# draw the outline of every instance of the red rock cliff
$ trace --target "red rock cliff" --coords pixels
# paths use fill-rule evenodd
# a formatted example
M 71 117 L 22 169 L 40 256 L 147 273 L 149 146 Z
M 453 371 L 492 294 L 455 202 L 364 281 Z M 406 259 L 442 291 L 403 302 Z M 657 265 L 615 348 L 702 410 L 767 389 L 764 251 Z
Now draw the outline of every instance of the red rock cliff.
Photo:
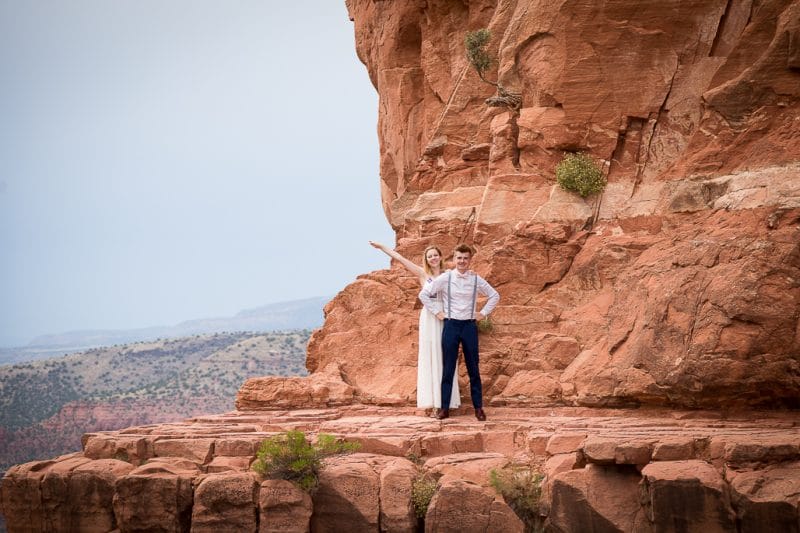
M 476 268 L 501 290 L 494 331 L 481 340 L 486 396 L 494 406 L 486 423 L 465 417 L 434 421 L 413 408 L 360 405 L 413 403 L 416 361 L 417 283 L 398 268 L 363 275 L 326 306 L 326 323 L 311 339 L 307 363 L 311 377 L 249 379 L 238 393 L 236 413 L 85 436 L 83 452 L 12 467 L 0 483 L 0 505 L 11 531 L 141 530 L 246 531 L 413 531 L 412 480 L 422 471 L 438 480 L 425 520 L 425 531 L 523 531 L 523 524 L 488 486 L 488 471 L 512 461 L 535 466 L 546 475 L 538 517 L 553 531 L 786 531 L 797 530 L 800 457 L 796 412 L 727 410 L 730 406 L 795 407 L 800 396 L 800 127 L 800 1 L 502 2 L 350 0 L 358 50 L 380 94 L 381 170 L 384 206 L 403 254 L 416 255 L 431 241 L 447 249 L 461 239 L 479 246 Z M 330 433 L 362 444 L 362 454 L 328 461 L 313 501 L 285 482 L 261 479 L 248 470 L 261 440 L 288 429 Z M 587 201 L 555 187 L 552 169 L 565 151 L 582 150 L 605 162 L 609 185 L 601 196 Z M 479 81 L 462 56 L 466 31 L 489 26 L 498 63 L 492 75 L 522 100 L 520 108 L 487 107 L 493 88 Z M 647 409 L 518 406 L 559 404 L 600 406 L 649 405 Z M 721 407 L 714 411 L 663 409 L 664 405 Z M 328 409 L 298 410 L 304 406 L 324 404 Z M 420 467 L 405 457 L 425 459 Z
M 800 391 L 800 70 L 800 1 L 721 0 L 648 2 L 618 1 L 409 1 L 350 0 L 347 5 L 355 27 L 357 51 L 379 93 L 382 201 L 402 254 L 416 258 L 427 244 L 436 243 L 448 251 L 460 239 L 477 246 L 476 267 L 502 294 L 493 333 L 482 338 L 484 392 L 492 405 L 579 404 L 583 405 L 796 406 Z M 313 372 L 338 368 L 361 402 L 402 403 L 415 401 L 417 283 L 398 267 L 361 276 L 326 306 L 326 323 L 310 340 L 307 367 Z M 603 163 L 609 184 L 600 196 L 585 200 L 556 186 L 553 169 L 566 151 L 585 151 Z M 522 97 L 520 109 L 487 106 L 495 88 L 482 82 L 464 58 L 464 34 L 483 26 L 492 31 L 490 47 L 497 60 L 491 76 Z M 247 384 L 239 397 L 246 404 Z

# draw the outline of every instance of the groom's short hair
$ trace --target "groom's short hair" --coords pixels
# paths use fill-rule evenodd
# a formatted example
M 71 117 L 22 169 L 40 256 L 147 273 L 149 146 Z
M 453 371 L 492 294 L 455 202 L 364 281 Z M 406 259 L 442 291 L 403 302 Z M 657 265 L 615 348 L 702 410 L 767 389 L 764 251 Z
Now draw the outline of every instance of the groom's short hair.
M 467 253 L 471 256 L 470 257 L 474 255 L 474 249 L 470 246 L 464 243 L 462 243 L 455 247 L 454 251 L 454 255 L 456 253 Z

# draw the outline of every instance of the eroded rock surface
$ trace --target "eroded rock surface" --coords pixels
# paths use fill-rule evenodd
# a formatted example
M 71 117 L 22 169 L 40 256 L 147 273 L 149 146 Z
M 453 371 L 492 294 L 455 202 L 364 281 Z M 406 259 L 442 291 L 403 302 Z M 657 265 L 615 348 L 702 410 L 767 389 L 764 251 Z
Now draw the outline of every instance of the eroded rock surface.
M 438 489 L 430 503 L 425 519 L 425 531 L 430 533 L 439 532 L 457 533 L 462 532 L 475 533 L 489 531 L 506 531 L 510 533 L 523 533 L 523 525 L 517 516 L 503 503 L 497 500 L 497 496 L 491 491 L 473 482 L 445 475 L 440 479 Z
M 800 500 L 800 462 L 785 462 L 764 469 L 748 470 L 743 472 L 731 471 L 727 474 L 731 478 L 732 502 L 737 509 L 737 516 L 740 521 L 742 530 L 756 531 L 764 524 L 774 524 L 775 529 L 781 531 L 800 531 L 800 525 L 798 521 Z
M 383 2 L 348 0 L 358 51 L 379 94 L 382 202 L 402 254 L 415 258 L 431 242 L 448 251 L 460 240 L 478 246 L 475 269 L 497 287 L 503 300 L 494 314 L 495 330 L 480 342 L 485 397 L 493 405 L 548 405 L 728 407 L 798 407 L 800 392 L 800 135 L 799 2 L 795 0 L 722 0 L 664 3 L 558 1 Z M 310 340 L 307 367 L 315 374 L 336 363 L 356 402 L 389 405 L 412 404 L 415 397 L 417 283 L 398 267 L 361 276 L 327 304 L 325 325 Z M 603 194 L 585 200 L 554 185 L 554 167 L 566 151 L 586 151 L 602 164 L 609 183 Z M 483 27 L 491 29 L 490 51 L 498 60 L 489 76 L 522 98 L 520 108 L 488 107 L 484 101 L 496 91 L 467 66 L 463 45 L 465 32 Z M 257 409 L 252 391 L 242 389 L 239 401 Z
M 272 479 L 261 482 L 259 497 L 259 533 L 308 533 L 310 521 L 313 510 L 312 501 L 309 495 L 294 484 L 286 480 Z
M 414 409 L 417 350 L 418 283 L 398 267 L 359 276 L 325 307 L 326 323 L 308 342 L 308 377 L 249 379 L 238 393 L 236 413 L 85 436 L 82 453 L 12 467 L 2 481 L 0 502 L 10 531 L 141 530 L 181 531 L 217 527 L 219 520 L 233 520 L 244 530 L 412 531 L 420 527 L 411 513 L 410 487 L 418 473 L 432 475 L 439 483 L 423 525 L 429 532 L 454 528 L 453 518 L 466 510 L 458 530 L 520 530 L 519 519 L 489 485 L 487 471 L 510 462 L 536 466 L 545 474 L 539 517 L 554 531 L 800 531 L 797 484 L 800 449 L 800 359 L 800 0 L 610 1 L 473 0 L 468 2 L 347 0 L 359 55 L 378 91 L 382 204 L 402 254 L 415 258 L 431 242 L 447 251 L 462 241 L 478 246 L 474 268 L 498 288 L 503 300 L 493 315 L 494 331 L 481 338 L 481 368 L 489 421 L 481 424 L 462 412 L 442 422 Z M 313 499 L 282 483 L 252 479 L 249 469 L 260 440 L 288 429 L 329 433 L 362 444 L 358 455 L 331 459 Z M 556 186 L 553 169 L 564 153 L 583 150 L 599 161 L 609 181 L 604 193 L 585 200 Z M 513 106 L 486 106 L 496 91 L 467 66 L 462 45 L 466 31 L 489 27 L 496 64 L 489 76 L 520 99 Z
M 742 531 L 791 531 L 797 526 L 800 470 L 800 425 L 794 413 L 749 412 L 733 415 L 710 411 L 635 410 L 583 408 L 491 408 L 488 422 L 477 422 L 470 412 L 455 410 L 450 420 L 438 421 L 415 409 L 368 406 L 347 406 L 315 410 L 242 411 L 190 420 L 184 423 L 147 426 L 86 436 L 84 452 L 12 467 L 0 483 L 0 503 L 10 531 L 136 531 L 210 531 L 235 525 L 236 531 L 415 531 L 422 527 L 429 531 L 522 531 L 523 524 L 490 483 L 489 471 L 513 464 L 531 466 L 545 475 L 539 510 L 540 519 L 555 531 L 734 531 L 738 522 Z M 359 453 L 327 459 L 318 491 L 310 497 L 287 481 L 261 479 L 249 469 L 258 444 L 268 436 L 298 428 L 313 436 L 319 431 L 362 444 Z M 423 473 L 438 484 L 423 524 L 413 515 L 412 490 L 414 480 Z M 124 449 L 133 435 L 141 439 L 145 454 L 125 460 L 86 456 L 96 439 L 109 451 Z M 221 459 L 228 461 L 228 468 L 220 470 Z
M 191 531 L 196 532 L 217 532 L 225 530 L 246 531 L 255 531 L 257 527 L 257 518 L 256 505 L 259 500 L 259 485 L 254 474 L 244 472 L 210 475 L 199 479 L 194 490 L 194 496 L 191 520 Z

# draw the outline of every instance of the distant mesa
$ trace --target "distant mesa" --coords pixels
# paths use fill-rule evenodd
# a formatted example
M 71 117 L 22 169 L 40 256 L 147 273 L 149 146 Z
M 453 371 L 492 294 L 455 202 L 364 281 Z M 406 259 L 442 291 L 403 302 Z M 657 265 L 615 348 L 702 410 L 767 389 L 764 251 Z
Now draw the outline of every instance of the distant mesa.
M 183 322 L 173 326 L 161 326 L 123 330 L 83 330 L 38 336 L 25 347 L 0 349 L 0 364 L 11 364 L 61 355 L 96 347 L 155 340 L 159 338 L 172 338 L 211 333 L 241 331 L 277 331 L 319 328 L 323 322 L 323 307 L 330 300 L 329 296 L 279 302 L 240 311 L 235 316 L 197 319 Z
M 242 382 L 250 378 L 265 376 L 305 376 L 305 347 L 311 332 L 307 329 L 281 332 L 235 332 L 195 335 L 91 349 L 78 353 L 19 364 L 0 366 L 0 472 L 13 464 L 62 455 L 80 448 L 82 434 L 89 432 L 115 430 L 136 425 L 173 422 L 201 414 L 223 412 L 232 409 L 235 395 Z

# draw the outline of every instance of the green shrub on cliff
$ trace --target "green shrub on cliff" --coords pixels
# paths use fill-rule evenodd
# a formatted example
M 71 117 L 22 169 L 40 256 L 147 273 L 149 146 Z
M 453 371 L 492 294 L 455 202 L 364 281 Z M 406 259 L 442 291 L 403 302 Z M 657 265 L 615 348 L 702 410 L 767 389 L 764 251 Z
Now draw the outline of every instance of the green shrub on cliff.
M 491 38 L 491 34 L 488 29 L 483 28 L 472 32 L 468 32 L 465 37 L 465 43 L 466 55 L 469 62 L 477 72 L 480 78 L 487 83 L 494 85 L 496 84 L 486 79 L 485 74 L 492 65 L 494 61 L 486 48 Z
M 490 470 L 490 482 L 493 488 L 502 495 L 506 502 L 524 523 L 526 532 L 537 532 L 542 531 L 542 520 L 539 510 L 541 495 L 541 486 L 543 479 L 543 475 L 531 466 L 511 465 L 499 470 L 494 469 Z
M 487 99 L 486 104 L 492 107 L 507 107 L 518 112 L 522 103 L 521 95 L 505 88 L 499 81 L 495 82 L 486 77 L 491 67 L 497 63 L 496 59 L 488 52 L 488 46 L 492 36 L 490 31 L 486 27 L 466 33 L 464 42 L 466 57 L 469 63 L 476 71 L 482 81 L 495 87 L 498 93 Z
M 317 488 L 323 459 L 330 456 L 355 452 L 360 447 L 359 443 L 338 442 L 332 435 L 318 434 L 316 443 L 310 444 L 302 431 L 293 430 L 267 439 L 263 441 L 257 453 L 257 459 L 251 467 L 257 472 L 269 478 L 290 480 L 295 483 L 302 489 L 308 492 L 312 492 Z
M 411 497 L 416 516 L 422 519 L 426 516 L 428 508 L 437 488 L 437 481 L 428 475 L 423 473 L 419 473 L 412 482 Z
M 578 193 L 582 198 L 600 192 L 605 188 L 606 180 L 600 168 L 591 157 L 583 153 L 567 153 L 561 162 L 557 165 L 555 173 L 557 182 L 563 189 Z

